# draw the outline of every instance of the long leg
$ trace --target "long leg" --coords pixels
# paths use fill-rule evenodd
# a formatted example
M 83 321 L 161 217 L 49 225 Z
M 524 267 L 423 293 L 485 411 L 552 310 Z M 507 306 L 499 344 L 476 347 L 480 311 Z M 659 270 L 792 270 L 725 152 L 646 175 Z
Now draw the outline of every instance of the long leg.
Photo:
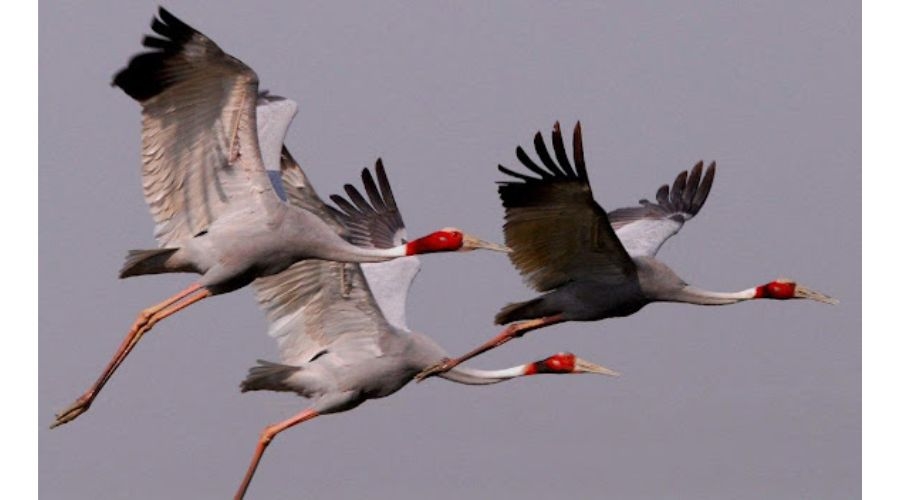
M 303 422 L 312 419 L 320 414 L 316 411 L 311 409 L 307 409 L 292 417 L 279 423 L 271 425 L 265 428 L 262 433 L 257 444 L 252 460 L 243 480 L 235 496 L 235 500 L 241 500 L 244 496 L 256 470 L 260 460 L 268 445 L 277 434 L 286 429 Z
M 211 295 L 209 291 L 198 284 L 194 284 L 186 289 L 158 304 L 142 311 L 139 315 L 115 354 L 103 372 L 93 385 L 68 408 L 57 415 L 55 421 L 50 427 L 54 428 L 75 419 L 83 413 L 87 411 L 102 388 L 146 332 L 150 330 L 157 322 Z
M 446 359 L 439 363 L 425 369 L 415 377 L 418 383 L 432 376 L 448 371 L 458 365 L 474 357 L 499 346 L 515 338 L 520 337 L 529 332 L 543 327 L 558 323 L 563 321 L 561 314 L 555 315 L 532 320 L 523 321 L 509 325 L 498 335 L 492 339 L 466 354 L 455 359 Z

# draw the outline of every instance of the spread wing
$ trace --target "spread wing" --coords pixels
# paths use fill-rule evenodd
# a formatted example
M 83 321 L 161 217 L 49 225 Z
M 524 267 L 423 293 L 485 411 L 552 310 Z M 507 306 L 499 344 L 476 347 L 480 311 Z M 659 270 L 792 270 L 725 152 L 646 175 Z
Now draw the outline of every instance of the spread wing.
M 270 188 L 258 150 L 255 109 L 257 100 L 258 79 L 252 69 L 223 51 L 212 41 L 161 7 L 151 26 L 155 35 L 144 37 L 143 44 L 149 50 L 132 58 L 127 67 L 114 76 L 113 83 L 142 105 L 142 171 L 144 195 L 156 224 L 155 236 L 162 247 L 179 246 L 184 240 L 203 231 L 225 211 L 254 202 Z
M 714 179 L 716 165 L 713 161 L 703 173 L 703 161 L 696 164 L 689 173 L 685 170 L 677 176 L 670 189 L 669 185 L 662 185 L 656 193 L 656 204 L 645 199 L 639 200 L 640 206 L 616 209 L 608 214 L 610 222 L 616 234 L 630 255 L 635 256 L 655 256 L 662 244 L 681 229 L 685 222 L 697 214 L 704 204 L 709 194 Z
M 331 195 L 331 199 L 341 210 L 341 222 L 350 229 L 350 242 L 356 245 L 372 248 L 388 248 L 405 243 L 408 239 L 405 226 L 398 208 L 381 159 L 376 159 L 375 170 L 378 181 L 377 185 L 369 169 L 363 169 L 361 176 L 364 188 L 369 200 L 364 197 L 356 187 L 351 184 L 345 184 L 344 188 L 350 201 L 338 195 Z
M 294 365 L 307 362 L 326 351 L 349 364 L 363 357 L 377 357 L 382 354 L 381 343 L 384 336 L 393 335 L 393 331 L 380 312 L 358 265 L 311 259 L 297 262 L 281 273 L 255 280 L 253 284 L 258 302 L 265 312 L 269 323 L 269 335 L 277 340 L 282 363 Z M 321 211 L 315 212 L 346 237 L 349 233 L 327 210 L 307 181 L 301 169 L 284 147 L 281 161 L 282 179 L 288 200 L 305 208 L 318 207 Z
M 534 137 L 534 146 L 543 168 L 531 160 L 521 147 L 517 147 L 517 156 L 523 166 L 536 176 L 528 176 L 499 165 L 500 171 L 517 179 L 499 182 L 499 191 L 506 213 L 504 228 L 505 242 L 512 250 L 510 259 L 532 287 L 540 291 L 548 291 L 574 280 L 590 280 L 612 285 L 623 283 L 635 278 L 635 265 L 613 231 L 605 212 L 594 200 L 587 176 L 582 145 L 580 123 L 576 125 L 574 133 L 574 169 L 568 161 L 558 123 L 554 126 L 552 141 L 557 163 L 553 160 L 539 131 Z
M 373 248 L 389 248 L 407 242 L 407 233 L 381 160 L 377 159 L 375 167 L 376 182 L 368 168 L 362 171 L 363 186 L 368 199 L 355 187 L 349 184 L 344 186 L 348 199 L 337 195 L 332 195 L 331 199 L 338 207 L 335 214 L 349 231 L 349 241 L 357 246 Z M 409 289 L 421 266 L 418 257 L 410 256 L 379 263 L 364 263 L 361 267 L 371 291 L 387 321 L 392 325 L 402 330 L 409 331 L 406 321 L 406 305 Z

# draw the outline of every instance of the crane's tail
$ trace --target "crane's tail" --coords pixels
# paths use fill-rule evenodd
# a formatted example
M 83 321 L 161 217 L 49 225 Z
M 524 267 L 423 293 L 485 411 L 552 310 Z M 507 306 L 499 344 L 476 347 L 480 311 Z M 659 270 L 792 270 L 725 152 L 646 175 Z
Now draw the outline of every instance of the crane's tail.
M 172 255 L 180 249 L 178 248 L 160 248 L 158 249 L 136 250 L 130 250 L 125 258 L 125 262 L 119 273 L 119 278 L 126 278 L 132 276 L 173 272 L 188 272 L 194 270 L 189 267 L 175 265 L 171 260 Z
M 270 362 L 263 360 L 257 360 L 258 365 L 250 368 L 247 376 L 240 386 L 242 392 L 262 390 L 289 392 L 296 390 L 287 384 L 287 379 L 302 368 L 299 367 Z
M 522 320 L 533 319 L 554 314 L 554 312 L 548 311 L 543 297 L 539 297 L 528 301 L 508 304 L 499 311 L 495 317 L 495 323 L 499 325 L 504 325 L 513 322 Z

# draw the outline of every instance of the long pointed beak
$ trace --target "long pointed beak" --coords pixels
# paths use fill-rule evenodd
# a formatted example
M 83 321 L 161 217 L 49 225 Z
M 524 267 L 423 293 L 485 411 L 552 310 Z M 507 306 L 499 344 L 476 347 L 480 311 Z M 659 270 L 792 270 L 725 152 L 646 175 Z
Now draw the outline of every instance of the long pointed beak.
M 469 234 L 463 234 L 463 244 L 461 248 L 463 250 L 485 249 L 505 253 L 511 253 L 511 249 L 506 246 L 482 240 Z
M 795 292 L 794 294 L 796 298 L 808 299 L 832 305 L 836 305 L 840 302 L 836 299 L 798 284 L 795 287 Z
M 616 377 L 620 375 L 620 373 L 605 367 L 587 361 L 579 358 L 576 358 L 574 373 L 592 373 Z

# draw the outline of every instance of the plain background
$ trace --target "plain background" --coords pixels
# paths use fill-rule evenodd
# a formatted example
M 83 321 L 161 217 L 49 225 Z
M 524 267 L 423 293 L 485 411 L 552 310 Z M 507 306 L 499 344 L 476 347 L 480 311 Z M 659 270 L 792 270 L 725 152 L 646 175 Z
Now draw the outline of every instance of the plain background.
M 860 490 L 860 6 L 841 2 L 758 3 L 740 6 L 709 2 L 676 9 L 655 3 L 525 4 L 273 4 L 172 2 L 165 6 L 255 69 L 263 87 L 297 100 L 301 109 L 286 140 L 321 194 L 334 192 L 382 155 L 412 235 L 452 224 L 489 239 L 502 240 L 496 163 L 517 166 L 513 149 L 560 120 L 566 134 L 581 119 L 590 178 L 598 201 L 608 209 L 635 203 L 699 159 L 718 161 L 719 173 L 707 206 L 659 255 L 694 285 L 723 290 L 742 289 L 785 275 L 841 299 L 841 305 L 763 302 L 716 308 L 653 304 L 631 318 L 547 328 L 472 362 L 472 366 L 501 368 L 567 349 L 623 372 L 623 377 L 537 377 L 476 389 L 433 379 L 343 414 L 322 418 L 286 432 L 270 447 L 250 490 L 253 498 L 539 498 L 555 496 L 631 498 L 853 498 Z M 275 350 L 249 289 L 206 301 L 158 325 L 134 352 L 86 416 L 48 432 L 53 413 L 66 406 L 96 378 L 139 311 L 191 283 L 188 275 L 115 279 L 126 250 L 153 246 L 152 223 L 139 190 L 139 106 L 107 84 L 136 51 L 155 11 L 155 3 L 42 3 L 40 20 L 40 482 L 47 498 L 223 498 L 234 493 L 262 426 L 290 416 L 306 405 L 292 394 L 240 394 L 236 387 L 256 358 L 275 359 Z M 503 256 L 479 253 L 428 257 L 409 303 L 410 324 L 459 354 L 497 332 L 490 318 L 506 302 L 533 297 Z

